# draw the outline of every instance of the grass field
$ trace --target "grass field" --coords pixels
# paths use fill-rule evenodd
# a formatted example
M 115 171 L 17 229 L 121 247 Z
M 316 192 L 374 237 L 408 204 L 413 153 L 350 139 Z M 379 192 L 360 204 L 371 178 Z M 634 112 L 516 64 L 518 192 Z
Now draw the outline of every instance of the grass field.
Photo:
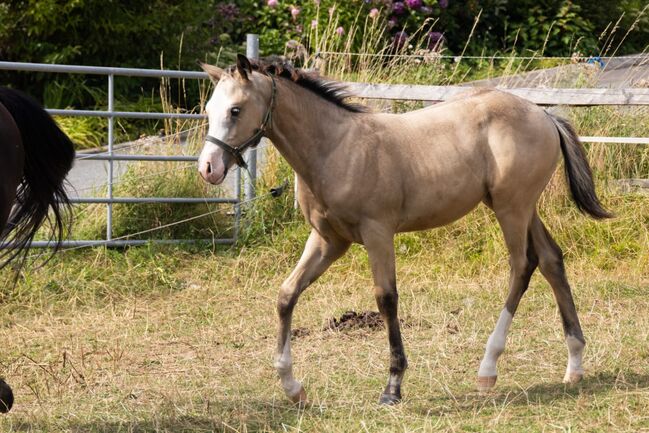
M 324 325 L 348 311 L 376 311 L 366 253 L 356 245 L 301 297 L 294 319 L 293 361 L 295 377 L 303 382 L 311 403 L 304 409 L 295 408 L 284 396 L 273 365 L 277 324 L 274 299 L 281 283 L 298 260 L 309 229 L 293 209 L 290 193 L 278 201 L 264 200 L 248 211 L 240 245 L 233 249 L 140 247 L 126 250 L 88 249 L 60 253 L 43 268 L 27 267 L 13 287 L 11 271 L 0 272 L 0 372 L 14 388 L 16 403 L 11 413 L 0 418 L 0 432 L 267 432 L 584 431 L 649 431 L 649 197 L 640 193 L 622 193 L 611 180 L 649 177 L 649 150 L 647 146 L 591 145 L 589 155 L 605 205 L 616 213 L 615 219 L 598 223 L 579 214 L 568 199 L 560 169 L 540 201 L 540 215 L 566 254 L 566 265 L 587 342 L 584 381 L 574 387 L 561 384 L 567 357 L 558 311 L 547 283 L 536 274 L 514 320 L 507 347 L 499 362 L 499 381 L 492 393 L 480 394 L 474 389 L 477 370 L 486 342 L 503 305 L 507 289 L 508 259 L 495 218 L 483 206 L 451 226 L 423 233 L 401 235 L 396 239 L 397 271 L 404 342 L 410 365 L 403 385 L 404 402 L 392 408 L 376 404 L 387 378 L 389 351 L 384 329 L 327 330 Z M 646 109 L 594 107 L 567 112 L 581 135 L 648 136 L 649 117 Z M 208 192 L 193 170 L 174 171 L 162 163 L 149 165 L 148 171 L 129 173 L 117 189 L 119 194 L 188 195 L 205 196 Z M 161 206 L 115 206 L 115 234 L 122 235 L 175 221 L 213 208 Z M 105 231 L 104 208 L 90 206 L 81 212 L 73 236 L 100 236 Z M 175 237 L 209 236 L 222 221 L 212 215 L 209 221 L 171 228 L 162 234 Z M 285 165 L 277 163 L 263 178 L 264 189 L 292 176 Z M 363 78 L 370 80 L 401 68 L 395 63 Z M 341 64 L 329 63 L 330 73 L 350 74 Z M 397 111 L 414 107 L 392 105 Z
M 410 366 L 405 378 L 403 404 L 383 408 L 376 403 L 387 376 L 388 346 L 385 331 L 362 328 L 343 331 L 323 330 L 328 320 L 347 311 L 375 310 L 366 255 L 361 247 L 355 247 L 303 295 L 296 310 L 293 349 L 296 377 L 304 382 L 311 404 L 301 411 L 285 399 L 272 365 L 276 332 L 275 297 L 279 286 L 298 258 L 309 228 L 297 220 L 252 247 L 233 250 L 185 249 L 146 247 L 120 251 L 97 249 L 62 253 L 45 267 L 25 272 L 14 289 L 6 283 L 0 308 L 1 369 L 17 396 L 13 411 L 0 419 L 0 432 L 50 432 L 381 431 L 649 431 L 649 202 L 644 195 L 625 195 L 607 187 L 603 200 L 619 217 L 606 223 L 587 220 L 570 207 L 559 187 L 541 203 L 547 223 L 566 253 L 567 266 L 588 345 L 585 356 L 586 380 L 573 388 L 561 384 L 567 356 L 557 310 L 547 282 L 535 275 L 512 326 L 508 346 L 499 364 L 499 382 L 492 394 L 477 394 L 474 384 L 478 363 L 505 298 L 508 275 L 507 257 L 494 218 L 482 207 L 454 225 L 426 233 L 401 235 L 396 242 L 403 332 Z

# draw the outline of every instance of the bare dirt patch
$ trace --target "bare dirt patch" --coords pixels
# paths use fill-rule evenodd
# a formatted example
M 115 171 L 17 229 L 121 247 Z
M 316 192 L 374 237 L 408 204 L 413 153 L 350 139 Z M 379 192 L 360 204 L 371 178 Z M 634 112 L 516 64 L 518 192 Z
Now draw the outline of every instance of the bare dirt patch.
M 345 311 L 338 319 L 334 318 L 329 319 L 325 326 L 323 328 L 324 331 L 331 330 L 338 330 L 371 329 L 371 330 L 383 328 L 384 324 L 379 312 L 371 311 L 365 311 L 358 313 L 354 311 Z

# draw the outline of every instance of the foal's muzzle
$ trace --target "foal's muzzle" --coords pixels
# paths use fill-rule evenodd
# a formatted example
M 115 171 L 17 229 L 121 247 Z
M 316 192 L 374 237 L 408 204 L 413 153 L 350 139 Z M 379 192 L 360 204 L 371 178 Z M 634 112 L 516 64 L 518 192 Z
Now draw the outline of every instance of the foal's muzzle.
M 198 170 L 202 178 L 207 182 L 214 185 L 217 185 L 223 182 L 228 172 L 228 168 L 224 159 L 222 152 L 210 149 L 204 149 L 199 158 L 198 165 Z

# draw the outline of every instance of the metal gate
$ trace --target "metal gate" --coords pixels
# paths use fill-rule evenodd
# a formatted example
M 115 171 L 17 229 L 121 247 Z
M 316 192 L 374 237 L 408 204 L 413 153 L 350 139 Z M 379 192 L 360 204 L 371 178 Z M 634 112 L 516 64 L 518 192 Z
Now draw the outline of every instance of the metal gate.
M 202 240 L 190 239 L 152 239 L 142 240 L 128 239 L 129 235 L 118 238 L 113 237 L 113 204 L 154 203 L 208 203 L 229 204 L 233 205 L 234 228 L 232 237 L 220 239 L 204 239 L 210 243 L 223 244 L 231 244 L 236 242 L 241 218 L 242 173 L 238 167 L 234 170 L 235 180 L 233 197 L 115 197 L 113 193 L 114 180 L 114 162 L 119 161 L 165 161 L 178 162 L 197 161 L 198 156 L 125 154 L 115 152 L 114 134 L 116 118 L 145 119 L 206 119 L 203 114 L 151 112 L 114 111 L 114 80 L 116 76 L 131 77 L 190 79 L 204 80 L 209 78 L 205 72 L 191 71 L 143 69 L 29 63 L 0 61 L 0 70 L 77 74 L 102 75 L 107 78 L 107 91 L 108 99 L 107 110 L 46 109 L 51 115 L 62 116 L 102 117 L 108 120 L 107 151 L 95 154 L 77 154 L 77 159 L 107 161 L 106 197 L 85 197 L 71 198 L 71 202 L 77 204 L 99 203 L 107 205 L 106 216 L 107 221 L 105 239 L 85 240 L 65 240 L 60 246 L 67 247 L 98 246 L 128 246 L 145 244 L 149 242 L 162 243 L 182 243 Z M 249 175 L 245 176 L 245 197 L 248 201 L 253 198 L 256 173 L 256 154 L 255 149 L 248 151 Z M 258 35 L 248 35 L 248 57 L 258 58 Z M 55 244 L 48 241 L 33 241 L 31 247 L 51 247 Z

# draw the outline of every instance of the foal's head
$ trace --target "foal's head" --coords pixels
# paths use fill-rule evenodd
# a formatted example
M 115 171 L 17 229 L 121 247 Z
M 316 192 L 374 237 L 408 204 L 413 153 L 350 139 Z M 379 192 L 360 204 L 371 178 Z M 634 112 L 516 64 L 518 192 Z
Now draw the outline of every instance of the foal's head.
M 268 76 L 254 71 L 247 57 L 238 55 L 236 67 L 227 71 L 212 65 L 202 64 L 201 66 L 215 84 L 214 92 L 206 105 L 206 111 L 209 123 L 208 135 L 198 161 L 198 169 L 204 180 L 215 185 L 220 184 L 225 178 L 229 168 L 236 164 L 242 165 L 242 160 L 238 160 L 238 150 L 255 145 L 261 137 L 260 130 L 270 127 L 270 111 L 272 107 L 272 83 Z

